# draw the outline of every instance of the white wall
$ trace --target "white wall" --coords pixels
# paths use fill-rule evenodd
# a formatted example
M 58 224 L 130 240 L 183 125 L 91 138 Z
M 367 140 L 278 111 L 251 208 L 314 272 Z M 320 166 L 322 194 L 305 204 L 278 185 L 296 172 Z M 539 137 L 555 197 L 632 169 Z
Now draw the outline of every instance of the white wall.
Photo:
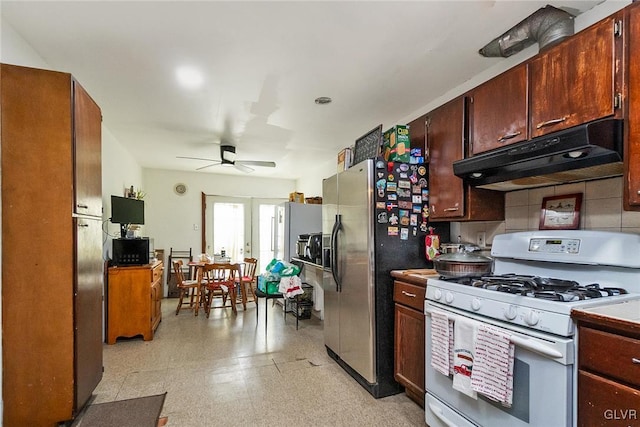
M 195 254 L 201 253 L 201 194 L 211 195 L 265 198 L 287 198 L 290 192 L 296 191 L 296 180 L 272 179 L 253 177 L 251 175 L 239 176 L 154 169 L 143 169 L 143 189 L 146 193 L 145 199 L 145 225 L 142 231 L 143 235 L 152 238 L 155 249 L 164 249 L 167 255 L 171 247 L 181 250 L 192 248 Z M 177 195 L 174 191 L 174 185 L 180 183 L 187 185 L 187 192 L 183 195 Z M 199 225 L 199 230 L 194 230 L 193 224 Z
M 0 17 L 0 61 L 4 63 L 47 69 L 50 68 L 46 61 L 21 37 L 9 23 L 4 20 Z
M 322 180 L 331 176 L 337 172 L 337 152 L 335 159 L 320 165 L 316 169 L 308 171 L 296 181 L 296 189 L 295 191 L 304 193 L 306 197 L 311 197 L 322 196 Z
M 102 132 L 102 189 L 103 211 L 103 221 L 105 221 L 103 228 L 106 232 L 103 236 L 103 254 L 105 259 L 110 258 L 112 245 L 111 241 L 113 237 L 118 238 L 120 235 L 120 228 L 119 224 L 112 224 L 108 221 L 111 215 L 111 195 L 124 196 L 125 189 L 132 186 L 136 189 L 143 187 L 142 169 L 128 151 L 118 141 L 109 130 L 106 124 L 103 121 Z

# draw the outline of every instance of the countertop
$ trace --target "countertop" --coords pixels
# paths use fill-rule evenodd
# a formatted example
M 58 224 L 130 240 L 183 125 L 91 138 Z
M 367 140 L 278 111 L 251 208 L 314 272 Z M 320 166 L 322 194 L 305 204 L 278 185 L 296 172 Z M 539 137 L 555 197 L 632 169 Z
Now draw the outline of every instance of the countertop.
M 575 320 L 593 323 L 616 328 L 622 328 L 631 332 L 640 334 L 640 300 L 629 301 L 616 303 L 601 306 L 586 308 L 572 310 L 572 316 Z
M 409 269 L 405 270 L 391 270 L 391 276 L 397 279 L 401 280 L 417 285 L 426 287 L 427 280 L 431 278 L 437 278 L 441 276 L 433 269 Z
M 301 258 L 296 257 L 292 257 L 291 260 L 293 261 L 300 262 L 311 267 L 313 267 L 323 269 L 324 267 L 320 264 L 318 264 L 309 260 Z

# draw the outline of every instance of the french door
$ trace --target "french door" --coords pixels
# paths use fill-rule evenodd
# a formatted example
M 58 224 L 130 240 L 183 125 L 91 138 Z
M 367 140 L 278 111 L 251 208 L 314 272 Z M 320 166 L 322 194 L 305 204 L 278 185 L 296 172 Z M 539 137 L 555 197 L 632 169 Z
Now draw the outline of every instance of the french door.
M 226 256 L 231 258 L 232 262 L 240 262 L 246 257 L 253 257 L 258 259 L 258 273 L 273 259 L 275 238 L 274 231 L 276 206 L 286 200 L 282 199 L 262 199 L 243 197 L 234 197 L 206 195 L 205 225 L 206 253 L 211 254 L 221 254 L 223 250 Z

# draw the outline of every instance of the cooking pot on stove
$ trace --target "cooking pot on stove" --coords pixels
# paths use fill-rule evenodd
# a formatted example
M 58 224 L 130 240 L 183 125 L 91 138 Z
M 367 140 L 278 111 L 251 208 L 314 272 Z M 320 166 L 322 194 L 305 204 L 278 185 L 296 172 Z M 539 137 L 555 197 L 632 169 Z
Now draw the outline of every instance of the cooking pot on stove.
M 446 278 L 450 278 L 473 277 L 491 274 L 493 270 L 493 259 L 489 257 L 481 255 L 477 253 L 464 251 L 459 252 L 439 255 L 433 261 L 434 267 L 438 274 Z

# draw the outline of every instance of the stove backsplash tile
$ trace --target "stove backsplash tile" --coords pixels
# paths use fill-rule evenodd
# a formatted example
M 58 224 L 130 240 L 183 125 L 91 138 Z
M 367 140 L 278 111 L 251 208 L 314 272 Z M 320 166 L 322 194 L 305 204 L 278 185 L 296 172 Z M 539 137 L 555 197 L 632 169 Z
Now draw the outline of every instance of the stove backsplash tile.
M 460 236 L 463 241 L 475 242 L 479 233 L 484 232 L 487 245 L 491 245 L 495 235 L 513 232 L 538 230 L 542 200 L 545 197 L 565 194 L 582 193 L 583 197 L 580 224 L 581 229 L 610 231 L 640 234 L 640 212 L 627 212 L 622 209 L 622 196 L 623 177 L 612 178 L 516 191 L 506 193 L 505 202 L 505 221 L 493 222 L 467 222 L 451 224 L 451 236 Z M 610 197 L 613 195 L 621 195 L 618 197 Z

